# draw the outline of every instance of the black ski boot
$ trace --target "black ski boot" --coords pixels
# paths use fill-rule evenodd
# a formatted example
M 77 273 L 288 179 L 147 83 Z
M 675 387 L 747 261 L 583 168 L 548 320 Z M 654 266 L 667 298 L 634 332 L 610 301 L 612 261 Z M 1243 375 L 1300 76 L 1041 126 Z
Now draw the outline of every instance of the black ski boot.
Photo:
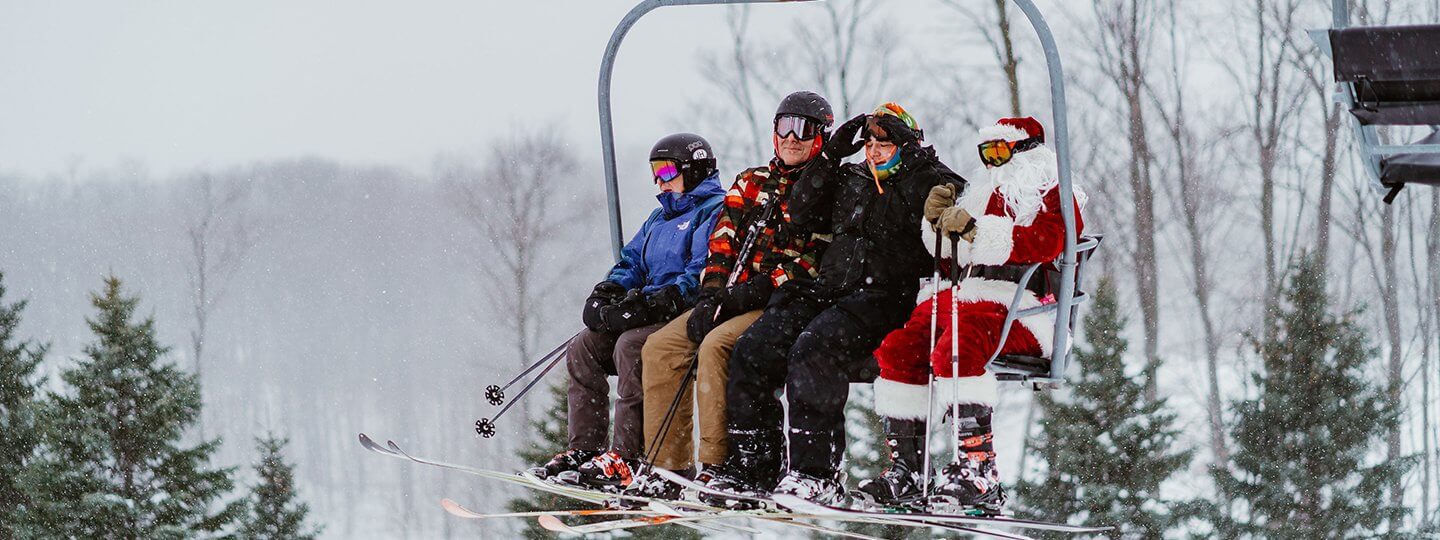
M 833 478 L 823 478 L 814 476 L 797 471 L 790 471 L 786 476 L 782 478 L 774 491 L 775 494 L 788 494 L 820 505 L 837 506 L 843 503 L 845 496 L 845 491 L 841 482 Z
M 564 472 L 577 470 L 582 465 L 601 453 L 598 452 L 572 449 L 557 454 L 544 464 L 539 466 L 530 468 L 528 472 L 541 479 L 554 480 L 557 475 Z
M 855 495 L 866 503 L 873 506 L 894 508 L 898 507 L 919 509 L 924 506 L 924 494 L 922 490 L 924 475 L 924 442 L 927 434 L 926 423 L 920 420 L 886 418 L 887 442 L 890 452 L 891 465 L 877 478 L 864 480 L 858 485 Z
M 779 434 L 772 434 L 765 430 L 730 430 L 728 434 L 730 441 L 730 453 L 721 465 L 705 468 L 703 473 L 710 477 L 705 485 L 712 490 L 750 496 L 766 497 L 773 487 L 780 468 L 780 459 L 785 449 L 775 441 Z M 699 497 L 702 503 L 733 509 L 751 509 L 759 507 L 752 501 L 730 498 L 702 492 Z
M 559 474 L 558 478 L 561 482 L 611 493 L 617 493 L 629 486 L 635 478 L 637 469 L 641 468 L 641 460 L 622 458 L 617 452 L 611 451 L 600 455 L 581 465 L 576 471 Z
M 679 500 L 682 492 L 682 486 L 666 479 L 655 473 L 652 466 L 643 466 L 636 473 L 632 482 L 624 491 L 625 494 L 640 497 L 665 500 Z M 690 471 L 674 471 L 686 477 L 691 477 Z
M 993 434 L 991 430 L 991 406 L 967 404 L 959 407 L 959 436 L 960 460 L 945 467 L 941 472 L 940 484 L 935 492 L 938 503 L 955 506 L 957 510 L 964 512 L 976 512 L 987 515 L 997 515 L 1001 513 L 1008 498 L 995 465 L 995 453 L 993 449 Z

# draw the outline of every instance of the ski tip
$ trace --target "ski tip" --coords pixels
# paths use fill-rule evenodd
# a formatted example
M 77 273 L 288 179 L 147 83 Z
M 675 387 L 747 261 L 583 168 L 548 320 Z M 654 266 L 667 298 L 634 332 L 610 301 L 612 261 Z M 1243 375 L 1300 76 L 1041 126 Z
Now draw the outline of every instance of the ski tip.
M 453 500 L 446 498 L 442 498 L 440 504 L 446 512 L 457 517 L 472 519 L 476 519 L 483 518 L 484 516 L 469 510 Z
M 537 517 L 537 522 L 545 529 L 553 532 L 574 533 L 574 530 L 558 518 L 551 515 L 543 515 Z

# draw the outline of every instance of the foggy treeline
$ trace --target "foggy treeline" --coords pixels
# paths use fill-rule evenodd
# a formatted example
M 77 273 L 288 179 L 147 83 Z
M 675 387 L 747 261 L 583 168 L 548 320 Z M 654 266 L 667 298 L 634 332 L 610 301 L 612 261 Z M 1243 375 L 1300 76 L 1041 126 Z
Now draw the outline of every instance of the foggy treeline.
M 141 297 L 173 359 L 203 371 L 205 437 L 223 437 L 222 465 L 253 462 L 251 436 L 269 429 L 287 436 L 300 487 L 328 536 L 434 537 L 511 527 L 449 520 L 436 503 L 444 496 L 492 510 L 516 493 L 499 485 L 377 458 L 360 450 L 353 436 L 363 430 L 452 461 L 518 469 L 512 452 L 526 441 L 521 416 L 542 410 L 542 391 L 502 425 L 499 437 L 481 441 L 468 427 L 486 413 L 481 393 L 576 330 L 580 300 L 610 263 L 596 154 L 557 137 L 528 132 L 472 143 L 472 152 L 438 154 L 429 170 L 337 162 L 320 157 L 208 167 L 177 175 L 152 175 L 140 161 L 97 165 L 80 159 L 44 176 L 0 175 L 0 264 L 16 299 L 29 299 L 20 334 L 52 345 L 44 373 L 55 374 L 84 344 L 88 293 L 112 272 Z M 1121 284 L 1123 309 L 1132 322 L 1130 372 L 1155 374 L 1151 397 L 1167 397 L 1186 421 L 1188 443 L 1201 451 L 1174 489 L 1202 496 L 1213 491 L 1204 470 L 1226 464 L 1229 403 L 1253 393 L 1248 375 L 1259 367 L 1248 341 L 1262 337 L 1290 262 L 1305 251 L 1322 255 L 1337 313 L 1365 307 L 1362 322 L 1381 351 L 1372 374 L 1405 409 L 1401 425 L 1382 448 L 1357 449 L 1378 459 L 1420 458 L 1393 494 L 1412 510 L 1404 529 L 1435 521 L 1440 503 L 1434 401 L 1440 366 L 1440 190 L 1412 186 L 1387 207 L 1362 174 L 1344 112 L 1330 102 L 1329 65 L 1303 33 L 1330 25 L 1330 2 L 1324 0 L 1042 2 L 1066 60 L 1075 178 L 1090 194 L 1088 232 L 1105 234 L 1096 267 Z M 675 129 L 701 133 L 716 145 L 724 176 L 769 159 L 769 118 L 781 95 L 811 88 L 830 98 L 840 120 L 894 100 L 914 113 L 942 158 L 963 174 L 977 165 L 971 133 L 1005 115 L 1032 115 L 1052 126 L 1043 56 L 1022 15 L 1001 1 L 939 1 L 923 29 L 884 18 L 879 0 L 837 0 L 794 7 L 794 31 L 779 35 L 756 32 L 754 19 L 779 12 L 745 7 L 725 11 L 731 49 L 704 51 L 710 86 L 673 121 Z M 1034 413 L 1029 393 L 1007 389 L 995 420 L 1006 480 L 1034 474 L 1022 452 Z M 1359 24 L 1434 22 L 1440 15 L 1435 1 L 1356 2 Z M 627 212 L 654 204 L 631 185 Z M 621 171 L 638 171 L 639 152 L 621 152 Z M 1393 141 L 1411 141 L 1422 133 L 1392 132 Z

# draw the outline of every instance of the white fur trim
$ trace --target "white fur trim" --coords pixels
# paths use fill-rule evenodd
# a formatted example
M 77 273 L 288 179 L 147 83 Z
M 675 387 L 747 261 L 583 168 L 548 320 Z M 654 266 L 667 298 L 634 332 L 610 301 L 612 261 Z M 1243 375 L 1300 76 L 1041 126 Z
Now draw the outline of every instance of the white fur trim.
M 915 385 L 902 383 L 879 378 L 874 383 L 875 413 L 888 418 L 905 419 L 924 419 L 930 400 L 929 389 L 928 385 Z
M 971 262 L 975 264 L 990 265 L 1004 265 L 1009 259 L 1014 247 L 1014 233 L 1015 221 L 1005 216 L 980 215 L 975 217 L 976 236 L 972 242 L 972 248 L 970 252 Z
M 998 383 L 993 373 L 988 373 L 978 376 L 940 378 L 936 379 L 936 404 L 942 407 L 936 414 L 936 418 L 943 416 L 944 407 L 955 404 L 979 404 L 993 406 L 998 402 Z
M 959 302 L 974 302 L 985 301 L 998 303 L 1008 308 L 1013 300 L 1017 285 L 1007 281 L 978 278 L 970 278 L 962 281 L 957 298 Z M 1049 358 L 1053 350 L 1054 332 L 1054 312 L 1047 312 L 1021 318 L 1016 321 L 1035 337 L 1041 349 L 1042 356 Z M 1022 310 L 1040 306 L 1040 302 L 1033 292 L 1024 290 L 1016 310 Z M 942 310 L 949 308 L 942 306 Z
M 996 124 L 979 129 L 976 143 L 976 147 L 980 143 L 985 141 L 1001 139 L 1008 141 L 1018 141 L 1026 139 L 1030 137 L 1028 132 L 1010 125 Z

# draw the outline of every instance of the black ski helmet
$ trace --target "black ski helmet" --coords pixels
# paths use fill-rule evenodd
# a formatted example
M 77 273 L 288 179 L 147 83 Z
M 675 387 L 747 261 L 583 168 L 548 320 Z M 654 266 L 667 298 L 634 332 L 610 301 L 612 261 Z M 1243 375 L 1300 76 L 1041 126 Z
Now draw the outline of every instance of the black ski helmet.
M 775 119 L 788 115 L 802 116 L 814 120 L 826 128 L 830 127 L 834 120 L 833 110 L 827 100 L 815 92 L 807 91 L 797 91 L 786 96 L 779 105 L 775 115 Z
M 701 136 L 691 133 L 676 133 L 664 137 L 655 143 L 650 152 L 649 159 L 653 161 L 658 160 L 669 160 L 677 162 L 684 179 L 684 188 L 687 193 L 717 170 L 717 161 L 711 145 Z

